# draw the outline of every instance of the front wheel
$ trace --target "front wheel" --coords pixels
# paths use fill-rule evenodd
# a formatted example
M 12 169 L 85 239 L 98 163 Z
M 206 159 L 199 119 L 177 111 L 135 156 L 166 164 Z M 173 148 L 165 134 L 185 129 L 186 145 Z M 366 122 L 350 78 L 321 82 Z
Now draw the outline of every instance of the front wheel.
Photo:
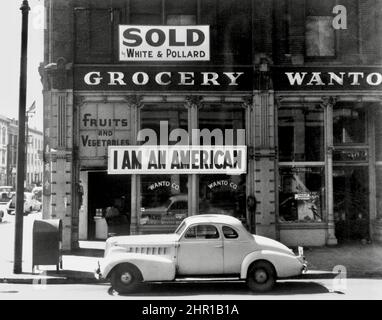
M 248 271 L 246 283 L 247 282 L 248 287 L 253 291 L 261 292 L 270 291 L 274 287 L 276 280 L 276 274 L 272 264 L 266 261 L 258 261 L 251 265 Z
M 120 294 L 126 293 L 130 293 L 136 291 L 142 282 L 142 277 L 138 269 L 134 266 L 130 264 L 121 264 L 115 268 L 115 269 L 112 273 L 111 278 L 111 282 L 112 288 Z

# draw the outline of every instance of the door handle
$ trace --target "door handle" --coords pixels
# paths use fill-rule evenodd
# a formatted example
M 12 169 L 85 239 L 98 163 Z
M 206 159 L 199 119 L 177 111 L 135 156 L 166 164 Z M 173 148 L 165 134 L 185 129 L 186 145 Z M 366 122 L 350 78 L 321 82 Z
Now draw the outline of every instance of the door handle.
M 215 248 L 223 248 L 223 245 L 216 245 Z

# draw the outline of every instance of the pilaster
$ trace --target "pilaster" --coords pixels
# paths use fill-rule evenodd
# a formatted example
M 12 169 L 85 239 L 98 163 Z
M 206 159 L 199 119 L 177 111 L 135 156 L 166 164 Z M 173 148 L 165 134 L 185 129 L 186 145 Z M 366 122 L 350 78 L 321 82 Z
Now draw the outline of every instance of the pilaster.
M 275 159 L 276 155 L 275 148 L 275 108 L 273 91 L 268 90 L 254 92 L 254 121 L 252 125 L 254 128 L 254 171 L 255 187 L 254 194 L 257 201 L 256 216 L 255 214 L 256 224 L 256 234 L 265 236 L 276 239 L 276 164 Z
M 322 97 L 322 104 L 326 109 L 326 124 L 325 128 L 326 152 L 326 182 L 327 216 L 327 234 L 326 245 L 335 245 L 338 243 L 335 234 L 334 209 L 334 199 L 333 176 L 333 106 L 336 100 L 332 97 Z

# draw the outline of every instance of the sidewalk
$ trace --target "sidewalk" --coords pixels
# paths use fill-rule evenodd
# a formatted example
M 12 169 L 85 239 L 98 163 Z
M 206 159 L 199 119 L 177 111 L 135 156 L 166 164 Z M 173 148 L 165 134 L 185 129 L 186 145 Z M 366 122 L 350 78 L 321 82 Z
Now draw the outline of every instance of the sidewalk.
M 344 266 L 346 269 L 346 276 L 352 278 L 382 278 L 382 243 L 362 244 L 357 242 L 355 243 L 351 243 L 328 247 L 304 248 L 304 254 L 308 262 L 308 269 L 317 272 L 330 272 L 335 274 L 339 271 L 332 270 L 337 266 Z
M 322 279 L 333 278 L 339 272 L 334 270 L 335 266 L 344 266 L 346 269 L 346 276 L 353 278 L 382 278 L 382 244 L 348 244 L 329 247 L 304 248 L 304 253 L 308 261 L 308 273 L 302 277 L 306 279 Z M 30 261 L 25 260 L 23 264 L 23 269 L 24 273 L 17 275 L 13 274 L 13 261 L 0 259 L 0 282 L 15 283 L 32 283 L 37 284 L 43 280 L 48 284 L 87 283 L 99 283 L 100 281 L 94 278 L 94 271 L 97 266 L 97 262 L 103 254 L 104 242 L 88 241 L 80 241 L 80 249 L 75 252 L 63 256 L 63 269 L 57 272 L 54 266 L 42 266 L 39 274 L 32 274 L 31 265 Z
M 103 255 L 104 242 L 94 241 L 95 242 L 85 241 L 87 242 L 80 241 L 80 248 L 77 250 L 62 256 L 63 266 L 62 270 L 56 271 L 56 266 L 41 266 L 32 273 L 32 253 L 25 252 L 23 256 L 23 273 L 19 274 L 13 274 L 13 257 L 6 259 L 0 258 L 0 283 L 21 283 L 40 284 L 38 283 L 55 284 L 82 283 L 98 283 L 103 282 L 98 280 L 94 277 L 94 272 L 98 265 L 98 261 Z

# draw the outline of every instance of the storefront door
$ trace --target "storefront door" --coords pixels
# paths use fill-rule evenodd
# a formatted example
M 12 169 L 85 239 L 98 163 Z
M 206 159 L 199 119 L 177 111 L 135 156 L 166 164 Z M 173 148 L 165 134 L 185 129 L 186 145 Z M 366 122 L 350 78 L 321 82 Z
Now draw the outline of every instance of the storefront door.
M 369 187 L 368 167 L 364 166 L 346 166 L 335 166 L 333 172 L 334 200 L 335 227 L 336 231 L 336 236 L 339 241 L 369 239 Z
M 102 171 L 98 172 L 88 172 L 88 239 L 97 239 L 94 217 L 98 214 L 105 218 L 107 223 L 107 235 L 126 235 L 130 234 L 131 208 L 131 176 L 127 175 L 108 175 L 106 171 Z

